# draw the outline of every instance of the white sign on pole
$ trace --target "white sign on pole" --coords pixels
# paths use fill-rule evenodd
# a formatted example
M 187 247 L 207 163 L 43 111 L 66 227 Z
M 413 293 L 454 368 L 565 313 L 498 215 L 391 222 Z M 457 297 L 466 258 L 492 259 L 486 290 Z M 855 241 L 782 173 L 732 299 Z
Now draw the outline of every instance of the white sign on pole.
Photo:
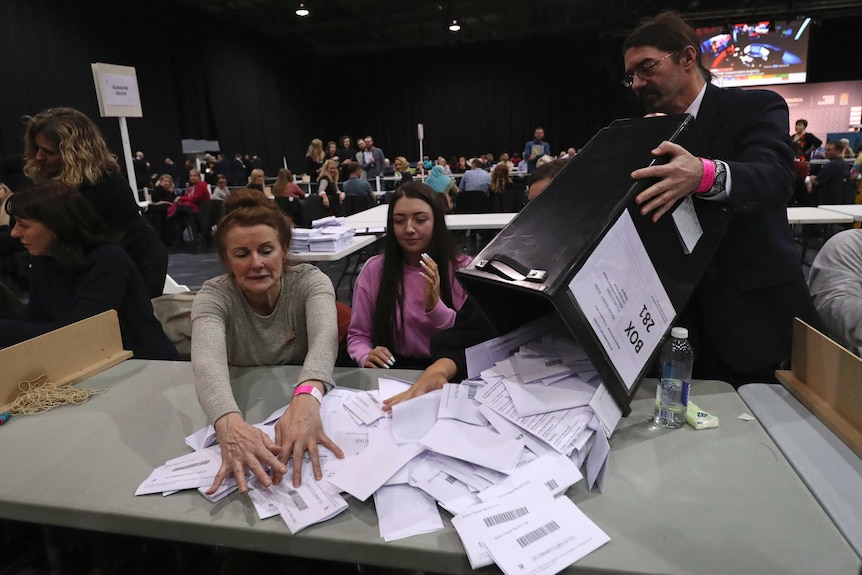
M 135 67 L 99 63 L 91 63 L 101 117 L 143 117 Z
M 140 106 L 140 98 L 137 85 L 136 78 L 132 76 L 113 74 L 101 74 L 102 84 L 102 91 L 106 105 L 111 106 Z
M 126 117 L 143 117 L 135 67 L 123 66 L 92 62 L 91 66 L 101 117 L 118 117 L 127 175 L 133 197 L 140 206 L 146 203 L 139 199 L 137 194 L 131 148 Z

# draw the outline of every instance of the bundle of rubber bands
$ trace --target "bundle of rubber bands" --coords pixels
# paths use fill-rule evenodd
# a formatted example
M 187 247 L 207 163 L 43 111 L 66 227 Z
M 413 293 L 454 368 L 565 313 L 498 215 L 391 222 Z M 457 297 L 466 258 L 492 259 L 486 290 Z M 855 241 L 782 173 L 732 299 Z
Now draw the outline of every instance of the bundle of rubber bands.
M 104 393 L 106 389 L 93 390 L 76 388 L 70 385 L 60 387 L 48 381 L 47 375 L 43 375 L 31 381 L 22 381 L 19 385 L 20 394 L 13 402 L 8 410 L 9 415 L 16 415 L 20 414 L 29 415 L 51 410 L 62 405 L 79 405 L 87 402 L 92 395 Z

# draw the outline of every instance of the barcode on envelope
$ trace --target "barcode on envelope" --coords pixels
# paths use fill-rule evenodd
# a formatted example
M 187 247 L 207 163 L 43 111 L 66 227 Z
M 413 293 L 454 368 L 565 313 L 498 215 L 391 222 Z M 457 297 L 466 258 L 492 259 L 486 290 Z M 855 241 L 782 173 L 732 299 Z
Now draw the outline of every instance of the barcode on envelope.
M 483 519 L 487 527 L 491 527 L 496 525 L 515 520 L 529 513 L 528 509 L 526 507 L 523 507 L 486 517 Z
M 559 530 L 559 526 L 554 520 L 516 539 L 516 540 L 522 549 L 533 543 L 558 530 Z
M 299 511 L 304 511 L 308 509 L 308 506 L 300 494 L 296 491 L 291 489 L 286 489 L 287 493 L 290 497 L 293 503 Z
M 558 484 L 554 479 L 548 480 L 550 481 L 545 482 L 546 488 L 547 486 L 550 491 L 552 491 L 558 488 Z
M 210 459 L 208 459 L 203 461 L 197 462 L 174 468 L 171 470 L 174 472 L 200 466 L 206 465 L 210 463 Z
M 478 386 L 466 386 L 468 387 L 468 391 L 467 396 L 469 399 L 475 399 L 476 396 L 478 392 Z
M 448 475 L 446 475 L 445 480 L 451 484 L 453 484 L 457 481 L 458 481 L 455 477 Z

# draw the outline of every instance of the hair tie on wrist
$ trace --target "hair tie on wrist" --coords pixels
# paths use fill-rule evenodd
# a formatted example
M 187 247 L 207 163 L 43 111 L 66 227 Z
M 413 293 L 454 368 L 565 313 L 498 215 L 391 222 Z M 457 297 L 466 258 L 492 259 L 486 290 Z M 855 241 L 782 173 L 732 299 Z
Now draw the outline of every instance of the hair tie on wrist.
M 716 171 L 715 164 L 712 160 L 704 158 L 700 158 L 703 166 L 703 173 L 701 181 L 694 193 L 703 193 L 709 191 L 714 184 Z

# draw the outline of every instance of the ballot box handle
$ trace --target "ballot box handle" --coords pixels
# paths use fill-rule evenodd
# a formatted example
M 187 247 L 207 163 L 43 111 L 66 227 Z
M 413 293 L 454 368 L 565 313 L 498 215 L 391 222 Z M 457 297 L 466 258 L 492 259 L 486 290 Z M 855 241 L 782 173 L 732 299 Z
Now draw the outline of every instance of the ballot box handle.
M 541 283 L 545 281 L 548 275 L 546 270 L 540 270 L 532 269 L 522 264 L 511 257 L 504 254 L 499 254 L 490 258 L 479 260 L 476 264 L 475 268 L 488 272 L 493 273 L 504 279 L 511 281 L 527 281 Z

